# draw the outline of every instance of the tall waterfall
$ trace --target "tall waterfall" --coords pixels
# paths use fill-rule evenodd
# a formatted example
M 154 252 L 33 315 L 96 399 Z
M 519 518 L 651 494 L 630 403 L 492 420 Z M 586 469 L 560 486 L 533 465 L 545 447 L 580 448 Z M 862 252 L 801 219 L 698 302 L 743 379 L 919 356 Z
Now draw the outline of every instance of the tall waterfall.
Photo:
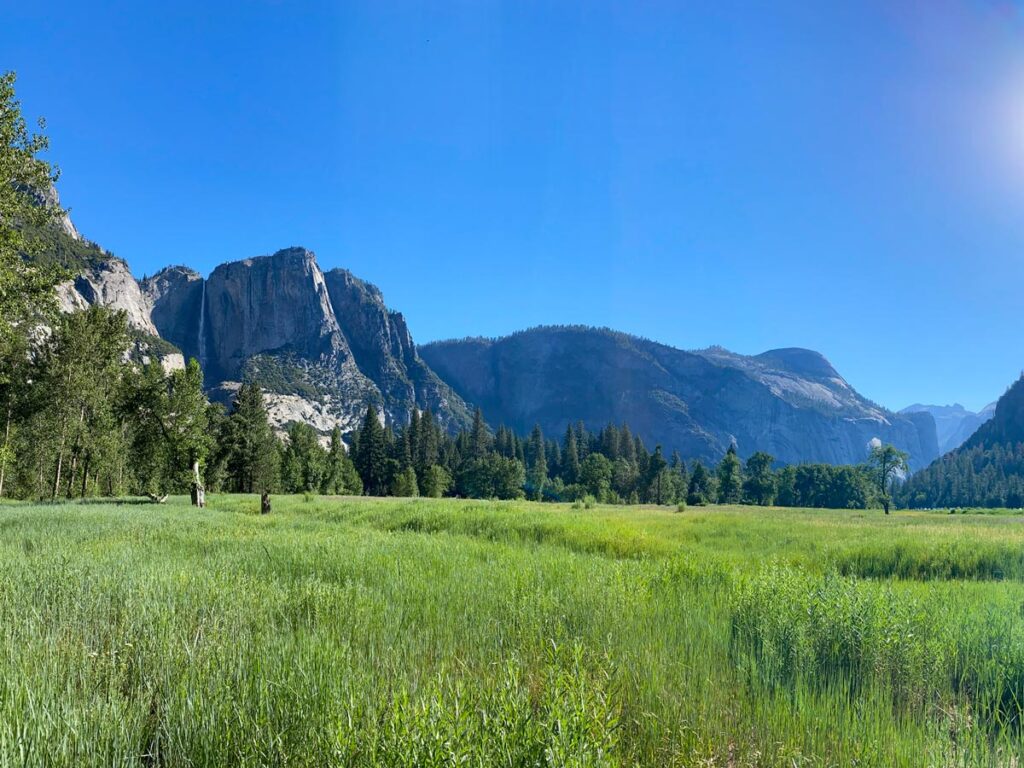
M 206 310 L 206 302 L 205 298 L 206 290 L 206 280 L 203 279 L 202 286 L 201 301 L 198 331 L 198 355 L 200 366 L 205 369 L 206 361 L 206 334 L 205 330 Z

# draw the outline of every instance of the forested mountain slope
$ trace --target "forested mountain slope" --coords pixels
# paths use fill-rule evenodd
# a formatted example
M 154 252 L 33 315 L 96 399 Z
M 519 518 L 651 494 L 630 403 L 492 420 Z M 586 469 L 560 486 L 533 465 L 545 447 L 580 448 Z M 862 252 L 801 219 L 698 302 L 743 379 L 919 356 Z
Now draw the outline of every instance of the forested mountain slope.
M 911 476 L 901 491 L 899 498 L 904 505 L 915 507 L 953 507 L 972 506 L 1017 508 L 1024 505 L 1024 376 L 1016 381 L 997 402 L 993 417 L 979 428 L 962 446 L 943 456 L 926 469 Z

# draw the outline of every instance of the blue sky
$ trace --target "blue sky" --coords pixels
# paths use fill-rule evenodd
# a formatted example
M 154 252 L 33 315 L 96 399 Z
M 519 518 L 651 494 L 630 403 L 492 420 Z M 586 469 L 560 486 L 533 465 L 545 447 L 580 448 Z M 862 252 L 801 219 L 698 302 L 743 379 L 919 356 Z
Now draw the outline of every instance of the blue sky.
M 0 68 L 17 70 L 24 110 L 47 118 L 53 158 L 64 169 L 60 192 L 82 232 L 127 259 L 138 276 L 178 262 L 207 272 L 220 262 L 305 244 L 327 267 L 344 266 L 381 287 L 389 304 L 405 313 L 418 342 L 465 335 L 499 335 L 540 323 L 602 324 L 688 349 L 717 343 L 746 354 L 786 345 L 816 348 L 861 392 L 891 408 L 919 401 L 981 406 L 998 396 L 1024 368 L 1020 311 L 1024 272 L 1024 19 L 1014 3 L 977 0 L 626 2 L 277 2 L 67 3 L 3 3 Z

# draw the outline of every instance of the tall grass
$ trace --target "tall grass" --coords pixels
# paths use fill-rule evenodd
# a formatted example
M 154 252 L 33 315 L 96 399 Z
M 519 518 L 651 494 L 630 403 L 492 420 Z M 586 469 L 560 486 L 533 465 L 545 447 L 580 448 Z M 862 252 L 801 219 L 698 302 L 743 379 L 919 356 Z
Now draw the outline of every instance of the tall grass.
M 685 511 L 427 500 L 276 499 L 273 515 L 261 517 L 253 497 L 215 497 L 205 512 L 179 501 L 158 505 L 17 506 L 0 507 L 0 765 L 81 766 L 383 765 L 390 766 L 670 766 L 1009 765 L 1020 750 L 1024 659 L 1024 594 L 1014 559 L 1023 539 L 1013 519 L 915 515 L 892 518 L 844 513 L 718 508 Z M 994 579 L 979 550 L 999 560 L 1002 582 Z

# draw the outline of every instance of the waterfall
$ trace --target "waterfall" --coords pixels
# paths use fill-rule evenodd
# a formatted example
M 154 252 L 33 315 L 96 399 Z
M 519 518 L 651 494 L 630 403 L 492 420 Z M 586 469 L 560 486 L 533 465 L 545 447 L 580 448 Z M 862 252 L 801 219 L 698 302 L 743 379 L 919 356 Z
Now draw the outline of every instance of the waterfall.
M 206 308 L 206 302 L 205 298 L 206 292 L 206 282 L 204 278 L 202 285 L 201 301 L 198 330 L 198 355 L 200 367 L 205 369 L 206 359 L 206 334 L 205 330 Z

